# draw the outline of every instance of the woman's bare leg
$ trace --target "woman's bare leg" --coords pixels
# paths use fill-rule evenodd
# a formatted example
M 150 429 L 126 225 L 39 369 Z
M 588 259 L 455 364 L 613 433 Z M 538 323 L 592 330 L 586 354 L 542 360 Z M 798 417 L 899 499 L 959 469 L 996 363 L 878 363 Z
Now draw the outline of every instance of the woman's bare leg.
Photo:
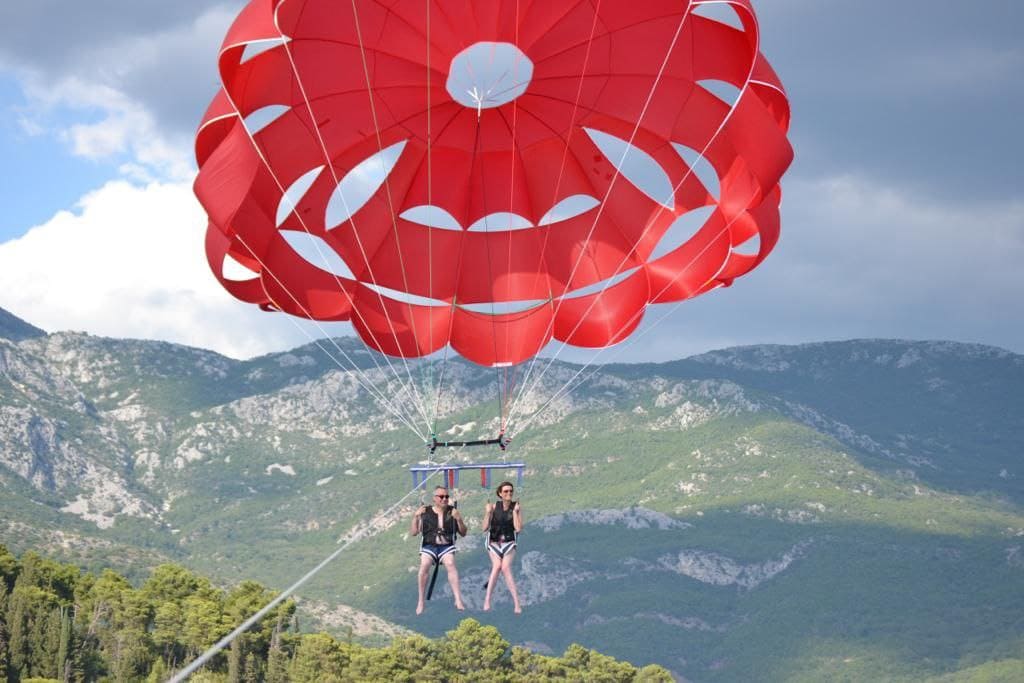
M 500 568 L 513 601 L 514 611 L 517 615 L 522 612 L 515 581 L 512 572 L 512 565 L 515 555 L 514 548 L 501 559 Z
M 491 561 L 492 565 L 487 584 L 483 608 L 485 612 L 491 609 L 491 600 L 492 594 L 502 567 L 501 559 L 497 554 L 487 549 L 487 553 Z

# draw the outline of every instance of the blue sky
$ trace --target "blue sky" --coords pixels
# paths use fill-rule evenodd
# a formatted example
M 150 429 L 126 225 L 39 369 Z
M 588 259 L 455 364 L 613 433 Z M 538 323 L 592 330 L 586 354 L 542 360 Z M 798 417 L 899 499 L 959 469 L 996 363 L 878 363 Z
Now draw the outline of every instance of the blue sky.
M 95 160 L 69 155 L 66 144 L 53 136 L 31 128 L 20 118 L 20 112 L 28 112 L 30 106 L 16 78 L 11 73 L 0 73 L 0 97 L 5 115 L 0 120 L 0 149 L 7 170 L 0 188 L 0 204 L 4 207 L 3 218 L 0 224 L 0 243 L 21 236 L 30 227 L 44 222 L 53 216 L 57 208 L 71 207 L 88 191 L 98 187 L 117 173 L 117 164 L 106 160 Z
M 794 116 L 790 136 L 797 158 L 784 179 L 783 240 L 764 265 L 732 286 L 671 310 L 651 309 L 639 338 L 599 360 L 664 360 L 731 345 L 883 337 L 981 342 L 1024 353 L 1024 275 L 1024 186 L 1021 159 L 1024 154 L 1024 43 L 1019 36 L 1024 4 L 1011 0 L 975 4 L 906 0 L 883 6 L 851 0 L 763 0 L 758 3 L 764 51 L 786 85 Z M 251 311 L 222 292 L 207 271 L 202 251 L 203 215 L 191 195 L 191 144 L 196 124 L 216 86 L 215 60 L 220 39 L 241 3 L 198 0 L 186 3 L 44 0 L 34 3 L 5 3 L 0 12 L 0 156 L 4 165 L 0 194 L 5 210 L 0 227 L 0 306 L 47 330 L 74 329 L 101 335 L 166 339 L 244 356 L 290 347 L 344 327 L 321 328 Z M 587 358 L 571 351 L 564 358 Z

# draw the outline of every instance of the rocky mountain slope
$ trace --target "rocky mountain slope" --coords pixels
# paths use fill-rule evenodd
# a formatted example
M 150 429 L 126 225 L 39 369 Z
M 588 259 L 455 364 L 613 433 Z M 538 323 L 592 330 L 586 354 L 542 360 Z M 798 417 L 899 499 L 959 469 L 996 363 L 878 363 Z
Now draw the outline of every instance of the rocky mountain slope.
M 606 366 L 577 390 L 556 400 L 513 444 L 509 455 L 529 464 L 520 493 L 529 522 L 521 540 L 518 575 L 527 613 L 514 619 L 502 585 L 492 614 L 477 613 L 515 641 L 559 653 L 573 640 L 634 661 L 658 661 L 688 680 L 819 680 L 843 676 L 919 679 L 1017 657 L 1024 642 L 1024 488 L 1019 445 L 1024 423 L 1015 408 L 1024 396 L 1024 357 L 995 348 L 944 342 L 868 341 L 730 349 L 667 364 Z M 406 407 L 412 396 L 397 374 L 348 338 L 336 342 L 363 372 L 345 372 L 317 345 L 242 362 L 176 345 L 62 333 L 0 340 L 0 541 L 17 550 L 33 546 L 93 566 L 112 564 L 129 572 L 171 558 L 228 581 L 248 576 L 284 588 L 358 530 L 369 532 L 302 591 L 320 623 L 349 625 L 386 635 L 399 625 L 436 635 L 458 623 L 443 578 L 425 617 L 413 616 L 416 544 L 403 535 L 418 495 L 381 517 L 411 486 L 405 467 L 426 457 L 422 442 L 368 396 L 359 383 L 368 380 Z M 438 438 L 491 437 L 496 429 L 495 372 L 448 360 L 438 415 Z M 487 566 L 479 532 L 462 541 L 459 561 L 469 610 L 480 609 Z M 577 369 L 557 362 L 525 399 L 526 415 L 542 405 Z M 472 525 L 490 496 L 467 474 L 457 495 Z M 408 370 L 427 394 L 440 375 L 440 364 L 421 363 Z M 496 459 L 500 454 L 465 451 L 453 457 Z

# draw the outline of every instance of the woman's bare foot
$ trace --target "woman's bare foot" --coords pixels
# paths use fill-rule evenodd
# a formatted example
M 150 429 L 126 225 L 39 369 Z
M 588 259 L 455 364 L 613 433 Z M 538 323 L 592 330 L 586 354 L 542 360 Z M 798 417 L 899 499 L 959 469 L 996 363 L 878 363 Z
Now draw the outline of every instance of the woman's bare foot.
M 514 607 L 514 613 L 516 614 L 520 614 L 522 613 L 522 609 L 520 605 L 516 604 Z
M 424 610 L 424 604 L 423 602 L 419 602 L 417 603 L 416 612 L 415 610 L 416 615 L 421 615 Z
M 483 611 L 490 611 L 491 607 L 489 599 L 484 602 L 483 609 Z
M 464 611 L 465 609 L 464 604 L 460 601 L 456 601 L 455 603 L 456 609 L 460 611 Z

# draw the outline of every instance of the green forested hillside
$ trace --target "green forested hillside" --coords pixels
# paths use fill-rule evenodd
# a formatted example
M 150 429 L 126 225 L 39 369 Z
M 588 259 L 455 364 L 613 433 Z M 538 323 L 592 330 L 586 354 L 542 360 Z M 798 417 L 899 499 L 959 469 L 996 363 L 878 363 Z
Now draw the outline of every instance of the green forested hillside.
M 18 560 L 0 545 L 0 679 L 14 683 L 34 681 L 164 681 L 208 649 L 275 596 L 257 582 L 245 581 L 226 591 L 214 587 L 210 581 L 176 565 L 160 565 L 140 587 L 133 587 L 124 577 L 108 570 L 97 576 L 28 552 Z M 495 628 L 467 619 L 434 642 L 416 634 L 398 637 L 387 647 L 367 647 L 323 633 L 301 633 L 292 601 L 285 602 L 213 658 L 190 679 L 194 681 L 265 681 L 269 683 L 337 681 L 490 680 L 543 681 L 548 680 L 670 682 L 668 671 L 653 664 L 640 669 L 575 644 L 560 657 L 547 657 L 510 645 Z
M 555 656 L 575 642 L 635 663 L 657 662 L 686 680 L 970 680 L 1017 669 L 1024 642 L 1024 521 L 1018 441 L 1024 426 L 1012 409 L 1024 396 L 1024 358 L 1002 350 L 968 345 L 883 340 L 726 350 L 664 365 L 606 367 L 552 408 L 513 442 L 508 456 L 528 462 L 520 491 L 527 519 L 516 565 L 526 612 L 513 617 L 503 585 L 498 588 L 494 612 L 480 612 L 487 562 L 478 532 L 463 541 L 458 557 L 469 613 L 516 643 Z M 460 623 L 443 578 L 425 616 L 414 616 L 416 542 L 403 535 L 418 498 L 382 516 L 410 487 L 406 466 L 425 458 L 425 449 L 312 346 L 241 363 L 184 347 L 67 334 L 0 344 L 0 539 L 19 552 L 34 548 L 96 568 L 115 565 L 140 582 L 161 562 L 177 562 L 229 584 L 251 577 L 278 590 L 289 585 L 359 529 L 369 533 L 302 589 L 299 618 L 364 642 L 384 643 L 398 626 L 439 638 Z M 470 438 L 494 435 L 494 373 L 454 362 L 438 435 Z M 478 524 L 485 500 L 493 499 L 467 472 L 457 496 L 470 524 Z M 537 406 L 577 369 L 557 362 L 538 390 Z M 497 459 L 501 454 L 464 451 L 453 457 Z

